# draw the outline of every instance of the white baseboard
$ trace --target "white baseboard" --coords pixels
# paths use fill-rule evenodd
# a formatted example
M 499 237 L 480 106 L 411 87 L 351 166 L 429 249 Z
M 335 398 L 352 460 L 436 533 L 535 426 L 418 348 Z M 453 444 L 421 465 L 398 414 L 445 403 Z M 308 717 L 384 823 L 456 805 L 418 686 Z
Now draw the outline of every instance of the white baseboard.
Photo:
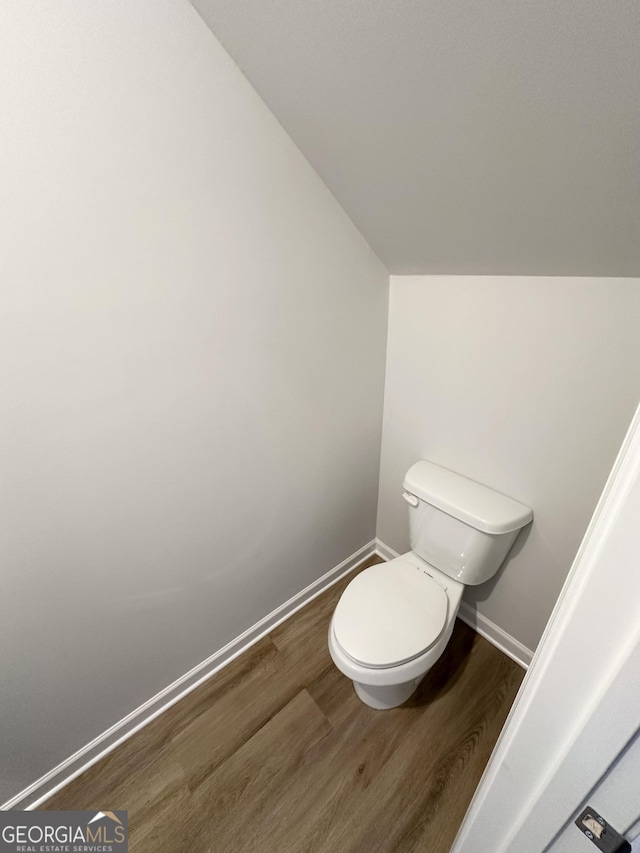
M 459 618 L 501 651 L 525 669 L 527 669 L 533 656 L 533 652 L 486 617 L 476 611 L 474 607 L 463 600 L 458 613 Z M 374 551 L 386 560 L 393 559 L 400 555 L 380 540 L 376 539 Z
M 14 797 L 0 806 L 0 810 L 29 810 L 34 809 L 154 719 L 196 688 L 311 601 L 352 571 L 374 553 L 388 561 L 400 555 L 377 538 L 368 543 L 352 555 L 193 669 L 181 677 Z M 526 669 L 530 663 L 533 653 L 511 636 L 463 601 L 458 616 L 478 633 Z
M 0 806 L 0 810 L 29 810 L 34 809 L 142 728 L 212 676 L 287 619 L 331 586 L 356 568 L 377 550 L 377 540 L 373 540 L 275 610 L 228 644 L 181 677 L 14 797 Z
M 506 655 L 526 670 L 530 664 L 533 656 L 533 652 L 490 620 L 476 611 L 474 607 L 463 600 L 458 613 L 459 618 Z
M 388 561 L 400 556 L 399 553 L 390 548 L 384 543 L 379 539 L 375 539 L 375 552 L 385 560 Z

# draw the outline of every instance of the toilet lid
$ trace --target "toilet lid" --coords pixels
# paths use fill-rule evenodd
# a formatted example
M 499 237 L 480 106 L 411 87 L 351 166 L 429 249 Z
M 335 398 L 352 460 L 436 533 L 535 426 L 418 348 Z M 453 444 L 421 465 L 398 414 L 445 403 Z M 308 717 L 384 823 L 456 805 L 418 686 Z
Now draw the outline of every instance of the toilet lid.
M 448 600 L 446 593 L 424 570 L 399 558 L 386 563 L 374 566 L 360 573 L 346 588 L 336 608 L 333 620 L 334 635 L 342 650 L 357 662 L 370 667 L 388 667 L 406 662 L 420 655 L 438 640 L 447 622 Z

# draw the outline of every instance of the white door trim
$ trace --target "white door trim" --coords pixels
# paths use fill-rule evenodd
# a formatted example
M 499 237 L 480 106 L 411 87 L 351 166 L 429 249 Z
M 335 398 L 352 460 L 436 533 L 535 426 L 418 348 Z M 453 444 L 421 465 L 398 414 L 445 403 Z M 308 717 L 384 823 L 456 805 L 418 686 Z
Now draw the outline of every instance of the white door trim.
M 613 760 L 620 745 L 636 728 L 640 691 L 638 676 L 627 685 L 633 699 L 622 700 L 619 688 L 631 672 L 640 641 L 640 523 L 640 409 L 636 413 L 542 639 L 452 849 L 452 853 L 474 853 L 481 848 L 497 853 L 539 853 L 567 820 L 585 785 L 596 783 L 607 761 Z M 584 751 L 580 738 L 586 731 L 599 738 L 598 748 Z M 565 790 L 556 807 L 550 804 L 548 791 L 558 793 L 558 784 Z M 617 722 L 615 737 L 606 721 L 614 713 Z

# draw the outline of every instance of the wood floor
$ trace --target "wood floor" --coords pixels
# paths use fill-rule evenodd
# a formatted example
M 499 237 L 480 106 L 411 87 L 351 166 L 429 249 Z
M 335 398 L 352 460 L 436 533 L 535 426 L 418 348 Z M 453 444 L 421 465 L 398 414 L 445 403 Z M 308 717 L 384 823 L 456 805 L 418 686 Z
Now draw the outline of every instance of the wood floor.
M 525 672 L 459 620 L 445 653 L 406 706 L 388 711 L 374 711 L 357 700 L 350 681 L 340 674 L 329 658 L 326 638 L 330 617 L 346 581 L 328 591 L 51 798 L 44 809 L 126 809 L 129 813 L 130 852 L 137 853 L 308 853 L 447 853 Z

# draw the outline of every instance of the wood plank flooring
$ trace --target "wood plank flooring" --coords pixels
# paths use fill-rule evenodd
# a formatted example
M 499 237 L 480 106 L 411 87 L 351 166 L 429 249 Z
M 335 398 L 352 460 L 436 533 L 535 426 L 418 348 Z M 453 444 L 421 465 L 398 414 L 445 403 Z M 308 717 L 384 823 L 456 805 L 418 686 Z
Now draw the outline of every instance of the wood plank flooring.
M 52 809 L 127 809 L 128 813 L 131 853 L 365 853 L 447 853 L 525 672 L 459 620 L 445 652 L 410 701 L 400 708 L 377 712 L 358 701 L 350 682 L 334 667 L 327 650 L 327 628 L 345 581 L 333 587 L 54 796 L 42 807 Z

